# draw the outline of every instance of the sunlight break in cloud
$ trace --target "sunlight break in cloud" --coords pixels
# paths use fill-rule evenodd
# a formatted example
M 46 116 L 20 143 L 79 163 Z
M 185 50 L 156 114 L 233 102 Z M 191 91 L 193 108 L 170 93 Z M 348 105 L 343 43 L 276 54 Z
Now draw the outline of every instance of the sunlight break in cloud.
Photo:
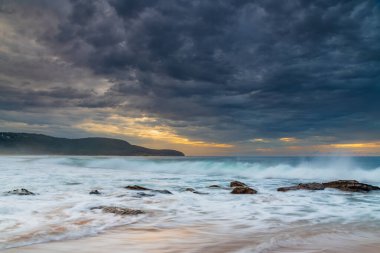
M 295 142 L 298 140 L 296 138 L 292 137 L 286 137 L 278 139 L 283 142 Z
M 231 148 L 235 146 L 229 144 L 208 142 L 197 140 L 192 140 L 177 134 L 171 127 L 164 125 L 158 123 L 158 120 L 152 117 L 148 117 L 144 116 L 139 118 L 135 118 L 124 117 L 116 115 L 112 115 L 105 121 L 110 123 L 102 123 L 91 120 L 86 120 L 83 122 L 76 125 L 75 127 L 93 133 L 108 134 L 112 134 L 136 137 L 153 140 L 157 140 L 171 143 L 189 145 L 199 147 L 224 148 Z
M 270 142 L 268 140 L 261 138 L 257 138 L 250 140 L 251 142 L 258 143 L 265 143 Z

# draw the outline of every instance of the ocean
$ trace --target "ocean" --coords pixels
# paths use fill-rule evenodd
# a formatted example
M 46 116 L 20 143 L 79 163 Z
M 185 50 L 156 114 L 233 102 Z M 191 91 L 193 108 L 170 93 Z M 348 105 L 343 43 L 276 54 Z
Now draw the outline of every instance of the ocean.
M 380 232 L 380 191 L 365 193 L 344 192 L 334 189 L 326 189 L 322 191 L 303 191 L 278 192 L 276 188 L 307 182 L 324 182 L 341 179 L 353 179 L 380 187 L 380 157 L 189 157 L 77 157 L 55 156 L 2 156 L 0 160 L 0 250 L 53 241 L 64 241 L 81 238 L 99 236 L 112 230 L 122 228 L 127 235 L 129 228 L 164 230 L 169 229 L 196 227 L 200 236 L 191 245 L 199 245 L 208 237 L 210 242 L 222 242 L 245 240 L 242 246 L 227 252 L 268 252 L 281 248 L 293 248 L 305 244 L 315 245 L 315 241 L 344 239 L 356 243 L 378 240 Z M 134 216 L 123 216 L 106 213 L 93 207 L 114 206 L 143 210 L 145 214 Z M 234 180 L 242 181 L 259 192 L 253 195 L 230 195 L 229 183 Z M 128 185 L 138 185 L 157 190 L 168 190 L 174 194 L 165 194 L 158 192 L 142 192 L 124 189 Z M 24 188 L 36 194 L 29 196 L 10 195 L 5 193 L 18 188 Z M 170 241 L 158 241 L 156 247 L 171 248 Z M 206 194 L 196 194 L 184 190 L 189 187 Z M 89 195 L 90 190 L 100 190 L 101 195 Z M 137 248 L 133 252 L 138 252 L 139 242 L 128 241 Z M 219 185 L 223 188 L 209 189 L 209 185 Z

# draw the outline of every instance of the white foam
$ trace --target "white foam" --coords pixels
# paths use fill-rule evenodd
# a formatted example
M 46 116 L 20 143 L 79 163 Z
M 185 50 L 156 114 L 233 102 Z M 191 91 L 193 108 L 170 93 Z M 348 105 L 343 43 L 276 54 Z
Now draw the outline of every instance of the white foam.
M 226 228 L 248 226 L 247 230 L 286 226 L 299 222 L 322 224 L 331 222 L 346 223 L 364 222 L 376 225 L 380 224 L 380 214 L 378 207 L 380 196 L 376 193 L 366 195 L 345 193 L 334 190 L 315 192 L 298 191 L 285 193 L 277 192 L 275 188 L 305 181 L 321 181 L 333 179 L 356 179 L 380 185 L 380 167 L 373 163 L 368 167 L 350 158 L 307 159 L 298 161 L 283 159 L 216 159 L 167 158 L 75 157 L 0 157 L 0 193 L 19 188 L 24 188 L 39 194 L 34 196 L 12 196 L 0 195 L 0 249 L 44 241 L 74 238 L 98 233 L 110 227 L 139 221 L 147 224 L 165 226 L 200 224 L 215 224 Z M 260 192 L 256 195 L 231 195 L 228 190 L 206 188 L 212 184 L 228 185 L 231 179 L 239 179 L 250 184 Z M 149 215 L 130 217 L 122 217 L 104 213 L 90 208 L 102 205 L 113 205 L 145 210 Z M 137 184 L 156 189 L 166 189 L 172 191 L 173 195 L 157 194 L 153 197 L 136 198 L 136 192 L 126 190 L 122 187 L 130 184 Z M 182 191 L 188 186 L 210 195 L 199 195 Z M 103 195 L 88 195 L 91 189 L 99 189 Z

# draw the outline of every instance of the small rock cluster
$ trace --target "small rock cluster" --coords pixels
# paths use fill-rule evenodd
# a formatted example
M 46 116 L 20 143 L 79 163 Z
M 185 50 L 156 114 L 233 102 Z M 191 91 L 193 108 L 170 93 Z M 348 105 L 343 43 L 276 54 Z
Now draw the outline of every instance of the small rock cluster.
M 233 181 L 230 183 L 230 187 L 231 187 L 234 189 L 230 192 L 233 194 L 256 194 L 257 192 L 257 191 L 247 186 L 246 184 L 239 181 Z
M 323 183 L 300 183 L 300 184 L 291 186 L 278 188 L 277 191 L 284 192 L 296 190 L 306 190 L 317 191 L 329 188 L 337 189 L 342 191 L 355 192 L 367 192 L 376 190 L 380 190 L 380 187 L 362 183 L 355 180 L 339 180 Z M 244 183 L 239 181 L 233 181 L 229 184 L 230 188 L 223 187 L 218 185 L 211 185 L 207 188 L 214 189 L 232 189 L 231 194 L 256 194 L 257 192 L 255 189 L 251 188 Z M 100 209 L 105 213 L 111 213 L 119 215 L 135 215 L 144 214 L 145 212 L 141 210 L 111 206 L 100 206 L 91 208 L 91 210 Z M 136 191 L 140 191 L 136 194 L 141 197 L 151 197 L 155 195 L 151 193 L 172 194 L 172 192 L 165 190 L 156 190 L 137 185 L 130 185 L 123 188 L 130 190 Z M 22 188 L 6 192 L 7 195 L 36 195 L 36 194 L 26 189 Z M 209 193 L 200 192 L 192 188 L 185 188 L 184 191 L 202 195 Z M 89 194 L 98 195 L 102 193 L 98 190 L 93 190 L 89 192 Z M 143 191 L 149 191 L 150 193 L 146 193 Z

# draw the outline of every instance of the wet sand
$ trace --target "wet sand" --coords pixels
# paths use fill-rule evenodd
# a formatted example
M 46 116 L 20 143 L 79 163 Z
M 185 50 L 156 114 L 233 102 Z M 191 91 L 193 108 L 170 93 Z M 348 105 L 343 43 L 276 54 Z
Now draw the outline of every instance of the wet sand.
M 38 244 L 4 250 L 3 253 L 49 253 L 53 252 L 60 253 L 78 252 L 85 253 L 141 253 L 145 252 L 154 253 L 174 253 L 178 252 L 195 253 L 200 253 L 204 252 L 211 253 L 236 252 L 240 253 L 251 252 L 298 253 L 355 253 L 359 252 L 368 253 L 380 253 L 380 247 L 379 234 L 373 231 L 369 232 L 358 231 L 354 233 L 338 233 L 331 231 L 322 232 L 323 228 L 317 230 L 312 232 L 289 229 L 282 230 L 275 233 L 272 231 L 265 231 L 261 233 L 249 234 L 244 232 L 240 233 L 235 230 L 229 234 L 225 232 L 218 232 L 217 228 L 206 226 L 197 226 L 174 228 L 149 228 L 129 226 L 116 228 L 100 235 L 78 239 Z

